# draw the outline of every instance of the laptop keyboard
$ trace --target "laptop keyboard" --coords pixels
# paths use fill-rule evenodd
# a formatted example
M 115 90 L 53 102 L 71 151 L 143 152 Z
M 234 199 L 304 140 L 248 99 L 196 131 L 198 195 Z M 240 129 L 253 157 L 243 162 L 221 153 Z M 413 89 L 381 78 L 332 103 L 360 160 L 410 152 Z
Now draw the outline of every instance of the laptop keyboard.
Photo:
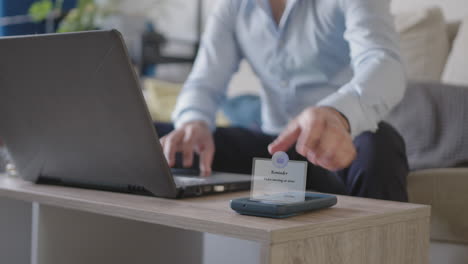
M 187 177 L 177 176 L 173 178 L 177 186 L 198 185 L 200 185 L 206 183 L 206 179 L 194 177 Z

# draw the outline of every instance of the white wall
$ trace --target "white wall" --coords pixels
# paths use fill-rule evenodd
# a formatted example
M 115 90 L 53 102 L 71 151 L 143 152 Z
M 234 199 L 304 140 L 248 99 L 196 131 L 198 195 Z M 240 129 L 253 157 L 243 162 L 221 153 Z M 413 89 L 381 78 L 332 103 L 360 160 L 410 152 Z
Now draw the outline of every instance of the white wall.
M 159 29 L 167 35 L 175 38 L 194 41 L 196 38 L 196 14 L 197 0 L 172 0 L 167 12 L 161 16 L 157 12 L 153 12 L 151 16 L 157 23 Z M 203 8 L 203 20 L 206 21 L 206 19 L 218 0 L 203 0 L 204 3 Z
M 169 37 L 179 39 L 190 41 L 195 41 L 197 36 L 196 33 L 196 7 L 198 0 L 140 0 L 136 1 L 130 0 L 122 0 L 121 9 L 127 14 L 139 16 L 146 16 L 156 23 L 159 30 Z M 392 0 L 392 8 L 393 12 L 403 12 L 429 6 L 437 5 L 442 7 L 447 18 L 452 21 L 461 19 L 463 17 L 468 16 L 468 0 Z M 204 6 L 203 10 L 205 21 L 208 15 L 218 0 L 204 0 Z M 98 0 L 101 1 L 110 1 L 108 0 Z
M 171 0 L 171 6 L 165 16 L 159 16 L 158 12 L 153 12 L 152 17 L 159 22 L 160 28 L 161 30 L 171 36 L 183 39 L 195 40 L 195 9 L 197 0 Z M 458 20 L 464 17 L 468 16 L 468 0 L 392 0 L 392 12 L 402 12 L 416 9 L 428 6 L 441 6 L 448 20 Z M 209 13 L 218 0 L 204 0 L 204 12 L 205 18 Z
M 128 0 L 122 0 L 119 8 L 125 14 L 133 16 L 143 16 L 148 18 L 156 24 L 159 30 L 169 37 L 189 41 L 195 41 L 197 38 L 196 32 L 197 6 L 198 0 L 140 0 L 136 1 Z M 205 21 L 212 8 L 217 0 L 201 0 L 204 2 L 203 9 L 203 16 Z M 102 3 L 113 0 L 98 0 Z
M 418 9 L 429 6 L 439 6 L 443 8 L 446 19 L 450 21 L 459 20 L 464 17 L 468 16 L 468 0 L 393 0 L 392 4 L 392 8 L 393 12 L 402 12 L 410 10 Z

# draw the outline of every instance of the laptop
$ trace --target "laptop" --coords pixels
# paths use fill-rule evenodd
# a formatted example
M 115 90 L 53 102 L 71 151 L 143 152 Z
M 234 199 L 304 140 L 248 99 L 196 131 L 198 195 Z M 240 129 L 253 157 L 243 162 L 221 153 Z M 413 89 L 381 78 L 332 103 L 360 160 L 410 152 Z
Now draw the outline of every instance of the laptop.
M 0 38 L 0 136 L 4 141 L 21 176 L 26 180 L 40 183 L 87 188 L 171 198 L 197 196 L 205 194 L 250 189 L 251 175 L 245 175 L 214 172 L 210 177 L 174 175 L 168 165 L 151 119 L 138 81 L 121 35 L 117 30 L 11 37 Z

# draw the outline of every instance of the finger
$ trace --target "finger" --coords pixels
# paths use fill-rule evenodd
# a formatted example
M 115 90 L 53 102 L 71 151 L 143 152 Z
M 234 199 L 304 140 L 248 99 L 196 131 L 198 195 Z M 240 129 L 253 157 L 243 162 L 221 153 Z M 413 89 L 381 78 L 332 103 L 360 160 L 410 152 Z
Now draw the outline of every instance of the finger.
M 338 170 L 343 169 L 349 167 L 356 158 L 356 151 L 354 146 L 351 146 L 347 147 L 343 147 L 343 150 L 337 153 L 336 156 L 336 164 L 334 164 L 335 170 Z
M 304 125 L 307 127 L 302 132 L 298 139 L 296 146 L 296 151 L 303 156 L 307 157 L 309 151 L 314 151 L 317 146 L 321 140 L 322 135 L 323 135 L 326 128 L 326 122 L 322 119 L 316 119 L 312 121 L 310 126 Z
M 284 132 L 282 132 L 278 138 L 268 146 L 269 154 L 273 154 L 279 151 L 287 151 L 297 140 L 299 136 L 301 131 L 300 127 L 296 121 L 292 121 L 288 126 Z
M 323 158 L 319 160 L 317 160 L 317 165 L 330 171 L 337 171 L 341 169 L 342 169 L 338 162 L 337 157 L 341 156 L 340 155 L 339 153 L 335 153 L 332 159 L 327 159 Z
M 160 139 L 160 143 L 163 149 L 164 149 L 164 144 L 165 146 L 167 137 L 165 136 L 161 138 Z
M 306 156 L 307 160 L 313 164 L 319 166 L 320 166 L 317 160 L 315 153 L 313 151 L 309 151 Z
M 344 145 L 344 136 L 332 128 L 328 128 L 326 129 L 325 129 L 323 134 L 314 151 L 318 160 L 331 159 L 333 158 L 341 145 Z
M 350 137 L 336 130 L 332 129 L 328 129 L 326 133 L 319 145 L 316 151 L 316 158 L 319 165 L 329 170 L 334 171 L 345 168 L 349 165 L 350 161 L 350 155 L 354 146 Z
M 188 130 L 185 134 L 184 136 L 182 148 L 183 156 L 183 166 L 186 168 L 191 167 L 193 163 L 194 151 L 194 135 L 192 130 Z
M 215 150 L 215 149 L 213 144 L 209 144 L 203 148 L 199 153 L 200 157 L 200 167 L 201 173 L 203 176 L 207 176 L 211 175 L 212 171 L 212 164 L 214 156 Z
M 184 135 L 184 134 L 183 130 L 179 131 L 175 131 L 168 135 L 167 139 L 165 141 L 164 150 L 164 154 L 167 160 L 170 167 L 171 167 L 175 166 L 176 160 L 175 155 L 180 149 L 181 141 Z
M 330 160 L 331 159 L 322 159 L 319 163 L 320 166 L 327 169 L 328 170 L 333 171 L 337 171 L 349 167 L 354 159 L 354 155 L 352 151 L 347 150 L 345 151 L 341 151 L 337 152 L 334 156 L 334 159 Z

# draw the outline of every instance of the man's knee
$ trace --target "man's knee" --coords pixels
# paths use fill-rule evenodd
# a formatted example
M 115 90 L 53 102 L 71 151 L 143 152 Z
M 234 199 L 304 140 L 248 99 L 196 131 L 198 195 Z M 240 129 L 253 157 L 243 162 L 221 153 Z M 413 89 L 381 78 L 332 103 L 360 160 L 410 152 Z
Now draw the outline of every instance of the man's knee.
M 352 180 L 361 182 L 356 190 L 352 190 L 358 195 L 363 196 L 370 196 L 373 198 L 377 198 L 403 201 L 407 201 L 406 188 L 406 177 L 408 173 L 408 166 L 404 141 L 396 130 L 386 123 L 380 123 L 377 133 L 365 133 L 355 139 L 355 144 L 358 151 L 358 155 L 356 160 L 352 165 L 350 173 L 354 174 L 355 178 Z
M 157 133 L 160 138 L 168 134 L 174 130 L 174 128 L 173 124 L 169 123 L 157 122 L 155 122 L 154 125 Z
M 407 160 L 404 140 L 395 129 L 386 123 L 381 123 L 376 133 L 371 133 L 367 132 L 356 138 L 355 143 L 358 151 L 358 155 L 357 159 L 364 163 L 369 169 L 376 170 L 381 170 L 386 167 L 401 166 L 407 168 Z

